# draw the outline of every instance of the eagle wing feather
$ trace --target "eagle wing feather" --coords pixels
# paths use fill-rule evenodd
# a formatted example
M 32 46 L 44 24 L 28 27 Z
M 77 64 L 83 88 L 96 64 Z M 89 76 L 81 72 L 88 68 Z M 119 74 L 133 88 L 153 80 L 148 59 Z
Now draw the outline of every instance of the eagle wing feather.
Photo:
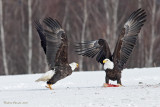
M 146 20 L 146 12 L 144 10 L 140 9 L 139 9 L 135 11 L 130 15 L 130 16 L 127 21 L 124 25 L 124 28 L 122 30 L 117 42 L 113 55 L 113 61 L 114 63 L 118 63 L 120 68 L 123 69 L 123 68 L 132 52 L 133 48 L 135 47 L 138 36 L 138 34 L 140 31 Z
M 35 21 L 35 26 L 39 35 L 39 36 L 41 40 L 41 46 L 42 46 L 47 58 L 47 61 L 50 69 L 55 69 L 53 68 L 57 65 L 60 65 L 66 63 L 68 63 L 67 52 L 68 54 L 67 49 L 68 45 L 67 41 L 67 37 L 64 31 L 58 21 L 53 19 L 49 17 L 47 19 L 46 17 L 43 21 L 47 27 L 49 29 L 44 29 L 38 20 Z
M 97 54 L 96 61 L 101 63 L 102 64 L 103 64 L 103 60 L 106 58 L 111 58 L 111 55 L 110 50 L 106 41 L 102 39 L 98 39 L 100 40 L 88 41 L 87 41 L 80 43 L 78 43 L 75 45 L 76 51 L 78 54 L 79 55 L 80 55 L 93 58 L 93 56 L 94 58 Z

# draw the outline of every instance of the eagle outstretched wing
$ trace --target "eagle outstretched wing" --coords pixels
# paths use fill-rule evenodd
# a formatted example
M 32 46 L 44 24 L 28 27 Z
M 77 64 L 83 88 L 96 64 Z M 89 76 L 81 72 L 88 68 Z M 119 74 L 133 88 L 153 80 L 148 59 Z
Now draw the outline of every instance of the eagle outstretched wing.
M 39 35 L 41 41 L 41 45 L 46 55 L 46 37 L 43 31 L 43 28 L 39 21 L 40 20 L 35 20 L 34 23 L 37 31 Z
M 75 46 L 76 51 L 78 54 L 79 55 L 90 57 L 92 58 L 96 56 L 97 54 L 96 61 L 101 63 L 102 64 L 103 64 L 103 60 L 107 58 L 111 58 L 111 53 L 109 47 L 107 43 L 104 39 L 100 39 L 98 40 L 92 41 L 88 41 L 81 43 L 77 43 Z
M 35 21 L 35 25 L 37 30 L 39 34 L 39 36 L 41 40 L 41 46 L 42 46 L 44 51 L 46 54 L 48 64 L 50 69 L 55 69 L 53 68 L 57 65 L 59 65 L 63 64 L 68 63 L 67 52 L 68 43 L 67 42 L 67 37 L 64 31 L 61 26 L 57 20 L 53 20 L 52 18 L 48 17 L 49 18 L 45 18 L 43 21 L 48 28 L 46 29 L 44 29 L 40 23 L 38 22 L 40 21 Z
M 122 68 L 123 68 L 132 52 L 133 49 L 136 43 L 137 37 L 138 37 L 138 33 L 139 33 L 146 20 L 146 12 L 144 10 L 140 9 L 137 9 L 139 10 L 133 12 L 130 16 L 127 21 L 124 25 L 124 27 L 121 32 L 121 34 L 120 34 L 114 51 L 113 56 L 113 61 L 114 63 L 118 63 L 118 65 Z

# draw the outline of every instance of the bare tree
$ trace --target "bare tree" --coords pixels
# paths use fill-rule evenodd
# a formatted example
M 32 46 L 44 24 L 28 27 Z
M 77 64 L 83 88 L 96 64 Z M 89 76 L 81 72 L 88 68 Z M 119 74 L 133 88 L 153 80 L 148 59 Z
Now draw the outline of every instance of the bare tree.
M 141 8 L 142 6 L 142 0 L 138 0 L 138 8 Z
M 150 14 L 152 14 L 151 19 L 151 32 L 150 45 L 149 53 L 148 64 L 147 66 L 151 66 L 149 67 L 153 66 L 153 55 L 154 43 L 156 39 L 154 38 L 156 38 L 155 29 L 155 25 L 156 11 L 156 0 L 153 0 L 152 4 L 153 3 L 152 9 L 152 13 Z
M 88 1 L 84 0 L 84 4 L 83 17 L 82 30 L 81 38 L 81 42 L 83 42 L 85 40 L 84 35 L 85 37 L 86 25 L 88 16 L 87 11 L 87 2 Z M 79 61 L 80 66 L 79 70 L 82 71 L 83 71 L 83 57 L 81 57 Z
M 64 2 L 66 2 L 65 9 L 64 16 L 62 24 L 63 28 L 64 27 L 68 17 L 69 11 L 69 5 L 70 1 L 68 0 L 66 1 Z M 68 30 L 69 30 L 68 27 L 65 29 Z M 67 25 L 65 26 L 69 26 L 67 22 Z
M 32 0 L 28 0 L 28 23 L 29 27 L 28 32 L 29 37 L 28 40 L 29 45 L 28 56 L 28 73 L 31 74 L 32 73 L 31 69 L 32 71 L 32 63 L 31 65 L 32 61 L 32 9 L 31 4 L 32 6 Z
M 143 52 L 145 51 L 141 52 L 143 48 L 143 39 L 142 38 L 143 34 L 143 30 L 141 30 L 141 32 L 139 34 L 138 44 L 140 44 L 138 51 L 139 53 L 138 65 L 141 66 L 142 62 L 141 60 L 143 55 L 145 54 Z M 142 8 L 142 0 L 138 0 L 138 9 L 141 8 Z
M 120 23 L 121 25 L 121 23 L 124 18 L 124 17 L 121 18 L 118 24 L 118 14 L 119 0 L 111 0 L 113 1 L 108 0 L 104 0 L 105 17 L 106 19 L 105 24 L 106 22 L 106 33 L 105 38 L 109 44 L 110 49 L 111 47 L 111 52 L 113 52 L 113 48 L 114 49 L 117 38 L 117 29 L 119 25 Z
M 106 30 L 107 35 L 110 35 L 110 29 L 111 31 L 110 26 L 109 22 L 110 22 L 109 9 L 108 7 L 110 7 L 107 0 L 104 0 L 104 5 L 106 13 L 105 12 L 106 20 L 107 24 L 105 25 L 107 25 Z
M 8 75 L 9 74 L 8 69 L 7 61 L 6 54 L 6 50 L 5 41 L 4 32 L 3 19 L 3 7 L 2 0 L 0 0 L 0 24 L 1 30 L 0 28 L 1 32 L 1 36 L 2 50 L 3 63 L 4 67 L 5 75 Z
M 113 36 L 112 34 L 113 38 L 112 36 L 113 41 L 111 46 L 115 46 L 115 42 L 116 44 L 115 40 L 117 40 L 117 27 L 118 23 L 117 22 L 118 14 L 118 10 L 119 0 L 112 0 L 113 8 Z M 111 50 L 112 52 L 114 51 L 112 50 Z M 111 49 L 112 49 L 112 48 L 111 47 Z

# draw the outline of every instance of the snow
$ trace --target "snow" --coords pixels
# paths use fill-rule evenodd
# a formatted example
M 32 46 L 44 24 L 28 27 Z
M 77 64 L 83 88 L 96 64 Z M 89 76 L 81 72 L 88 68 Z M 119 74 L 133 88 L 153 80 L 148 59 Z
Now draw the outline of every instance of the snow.
M 0 76 L 0 107 L 18 107 L 16 106 L 23 107 L 145 107 L 160 107 L 160 68 L 145 68 L 141 69 L 135 68 L 137 69 L 127 69 L 123 70 L 122 77 L 122 81 L 123 87 L 110 87 L 106 88 L 102 87 L 105 77 L 105 71 L 100 71 L 92 72 L 94 71 L 86 72 L 75 72 L 70 76 L 58 82 L 52 86 L 54 90 L 50 90 L 45 87 L 46 83 L 44 82 L 34 82 L 38 78 L 43 74 L 20 75 L 8 76 Z M 113 85 L 117 83 L 114 81 L 110 81 Z

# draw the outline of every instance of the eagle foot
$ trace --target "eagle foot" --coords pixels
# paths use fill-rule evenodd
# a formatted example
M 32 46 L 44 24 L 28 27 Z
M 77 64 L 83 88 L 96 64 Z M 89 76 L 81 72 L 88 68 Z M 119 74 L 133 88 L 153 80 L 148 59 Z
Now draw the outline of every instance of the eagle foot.
M 119 87 L 124 86 L 120 84 L 117 84 Z
M 118 85 L 104 83 L 103 86 L 104 87 L 121 87 L 123 85 L 117 84 Z
M 50 88 L 48 89 L 53 90 L 51 86 L 53 85 L 51 84 L 47 84 L 46 88 Z

